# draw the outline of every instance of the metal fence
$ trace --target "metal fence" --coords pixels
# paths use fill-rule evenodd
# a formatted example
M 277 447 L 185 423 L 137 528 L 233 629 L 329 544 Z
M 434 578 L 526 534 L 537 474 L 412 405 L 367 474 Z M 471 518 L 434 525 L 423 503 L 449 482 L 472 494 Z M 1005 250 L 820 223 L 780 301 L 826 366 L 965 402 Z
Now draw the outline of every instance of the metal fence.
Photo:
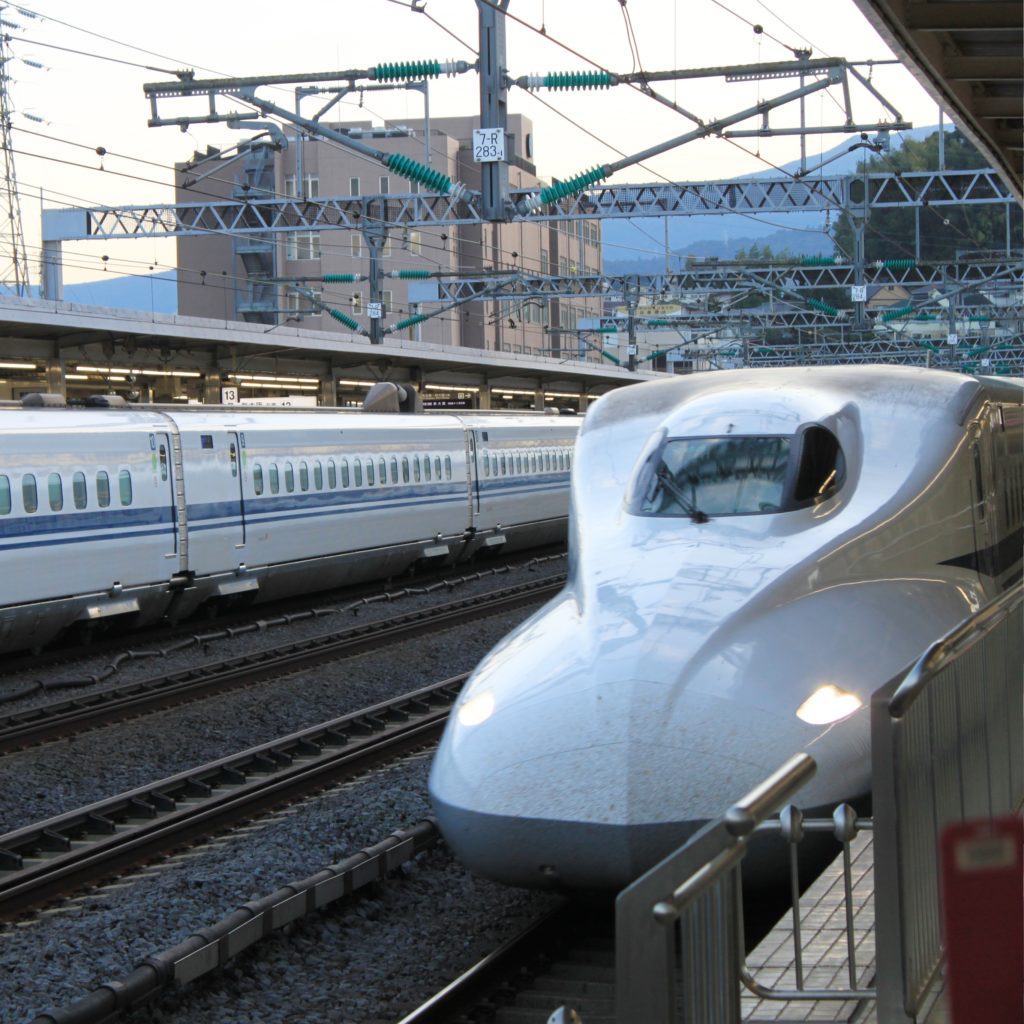
M 1020 810 L 1024 798 L 1024 588 L 1018 586 L 929 649 L 912 668 L 878 690 L 872 699 L 873 821 L 858 821 L 849 807 L 838 808 L 832 821 L 804 821 L 791 805 L 769 822 L 816 771 L 810 756 L 798 754 L 754 791 L 620 894 L 616 904 L 616 1019 L 624 1024 L 735 1024 L 741 1020 L 741 985 L 764 1000 L 876 1000 L 879 1024 L 900 1024 L 917 1019 L 939 975 L 942 959 L 939 907 L 938 838 L 946 824 L 972 818 L 987 818 Z M 754 831 L 776 830 L 790 842 L 793 921 L 792 986 L 764 984 L 746 968 L 743 949 L 742 894 L 739 866 Z M 846 952 L 845 973 L 826 989 L 804 984 L 795 847 L 804 832 L 828 828 L 843 845 Z M 874 829 L 876 989 L 863 986 L 864 964 L 857 964 L 849 845 L 861 829 Z
M 1024 795 L 1024 588 L 1018 586 L 929 649 L 910 670 L 876 692 L 872 702 L 872 745 L 875 840 L 878 1018 L 884 1024 L 915 1020 L 938 977 L 942 960 L 939 894 L 938 838 L 947 824 L 970 819 L 985 819 L 1019 811 Z

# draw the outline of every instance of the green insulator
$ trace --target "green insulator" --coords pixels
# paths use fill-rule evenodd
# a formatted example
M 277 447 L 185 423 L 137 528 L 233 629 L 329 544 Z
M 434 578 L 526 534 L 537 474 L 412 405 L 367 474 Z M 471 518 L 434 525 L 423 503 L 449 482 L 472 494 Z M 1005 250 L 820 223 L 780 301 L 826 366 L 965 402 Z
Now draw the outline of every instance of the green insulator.
M 360 329 L 358 322 L 352 318 L 338 310 L 333 308 L 328 308 L 327 313 L 334 319 L 355 331 Z
M 835 256 L 813 255 L 801 257 L 800 265 L 805 266 L 830 266 L 835 264 L 836 260 Z
M 392 331 L 398 331 L 425 321 L 429 318 L 424 315 L 416 315 L 398 322 L 393 326 Z
M 974 322 L 986 324 L 991 323 L 991 318 L 983 315 L 973 315 L 968 317 L 969 322 Z
M 837 308 L 819 300 L 812 298 L 807 300 L 810 307 L 831 316 L 837 316 L 838 312 Z
M 888 259 L 881 261 L 883 267 L 894 269 L 911 269 L 917 265 L 915 260 L 910 258 L 898 258 L 896 259 Z
M 939 318 L 934 314 L 918 313 L 914 318 L 915 322 L 925 322 L 934 321 Z
M 668 320 L 660 319 L 654 319 L 647 321 L 648 327 L 668 327 L 673 326 L 673 322 Z
M 397 153 L 388 155 L 385 162 L 388 168 L 401 176 L 425 186 L 428 190 L 447 195 L 452 191 L 452 181 L 442 173 L 417 162 L 406 156 Z
M 567 180 L 556 183 L 542 190 L 538 198 L 539 205 L 543 206 L 582 191 L 588 186 L 603 179 L 607 176 L 605 170 L 601 167 L 596 167 Z
M 912 315 L 914 311 L 912 306 L 906 306 L 888 310 L 883 313 L 881 318 L 883 322 L 887 322 Z
M 606 88 L 613 84 L 612 76 L 604 72 L 556 72 L 545 75 L 543 81 L 544 86 L 551 89 L 577 89 Z
M 382 64 L 371 69 L 373 78 L 378 81 L 392 81 L 400 79 L 416 79 L 437 77 L 442 71 L 440 62 L 434 61 L 412 61 Z
M 621 360 L 614 355 L 606 351 L 602 350 L 602 355 L 607 359 L 617 365 L 621 366 Z
M 420 269 L 404 269 L 398 271 L 397 275 L 399 279 L 426 279 L 430 277 L 431 271 Z
M 596 333 L 601 333 L 605 334 L 618 333 L 619 328 L 615 326 L 602 326 L 604 327 L 599 327 L 593 330 Z
M 323 275 L 321 279 L 323 283 L 351 283 L 359 280 L 358 275 L 352 274 L 336 273 Z

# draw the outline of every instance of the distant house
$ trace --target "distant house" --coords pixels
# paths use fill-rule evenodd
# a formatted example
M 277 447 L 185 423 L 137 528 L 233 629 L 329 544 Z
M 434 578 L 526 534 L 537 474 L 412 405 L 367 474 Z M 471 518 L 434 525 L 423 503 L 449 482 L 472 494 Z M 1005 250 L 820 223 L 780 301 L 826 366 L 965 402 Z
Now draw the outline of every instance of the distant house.
M 866 306 L 868 310 L 883 310 L 893 307 L 899 307 L 909 305 L 911 298 L 910 292 L 905 288 L 899 285 L 885 285 L 881 286 L 868 286 L 867 293 L 868 297 Z

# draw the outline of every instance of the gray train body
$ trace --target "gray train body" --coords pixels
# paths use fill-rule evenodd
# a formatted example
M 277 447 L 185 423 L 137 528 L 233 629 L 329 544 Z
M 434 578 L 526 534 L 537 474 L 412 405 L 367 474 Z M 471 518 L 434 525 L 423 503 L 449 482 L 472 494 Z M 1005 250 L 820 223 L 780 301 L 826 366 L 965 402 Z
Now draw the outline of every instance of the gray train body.
M 717 372 L 630 387 L 605 396 L 590 410 L 576 445 L 570 509 L 570 578 L 564 590 L 484 658 L 461 695 L 431 769 L 430 790 L 439 823 L 454 852 L 474 871 L 514 885 L 614 890 L 627 884 L 799 750 L 816 758 L 818 773 L 800 797 L 803 808 L 828 807 L 870 792 L 869 705 L 871 693 L 911 663 L 930 643 L 1021 578 L 1023 478 L 1021 383 L 898 367 L 840 367 Z
M 506 551 L 565 538 L 569 472 L 579 418 L 525 414 L 399 415 L 314 411 L 150 409 L 0 408 L 0 651 L 42 645 L 70 626 L 85 623 L 147 624 L 168 616 L 184 616 L 208 602 L 264 600 L 400 573 L 415 563 L 465 560 L 485 548 Z

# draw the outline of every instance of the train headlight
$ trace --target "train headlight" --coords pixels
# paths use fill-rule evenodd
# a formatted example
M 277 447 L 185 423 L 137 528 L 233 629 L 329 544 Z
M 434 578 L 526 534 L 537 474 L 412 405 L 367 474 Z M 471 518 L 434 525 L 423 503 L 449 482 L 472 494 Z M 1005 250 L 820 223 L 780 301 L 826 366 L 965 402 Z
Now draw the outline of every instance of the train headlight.
M 493 692 L 485 690 L 468 699 L 458 708 L 457 717 L 459 724 L 466 727 L 478 725 L 485 721 L 492 715 L 495 705 Z
M 809 724 L 816 725 L 830 724 L 851 714 L 863 706 L 861 700 L 855 695 L 830 684 L 826 684 L 817 689 L 796 711 L 798 717 Z

